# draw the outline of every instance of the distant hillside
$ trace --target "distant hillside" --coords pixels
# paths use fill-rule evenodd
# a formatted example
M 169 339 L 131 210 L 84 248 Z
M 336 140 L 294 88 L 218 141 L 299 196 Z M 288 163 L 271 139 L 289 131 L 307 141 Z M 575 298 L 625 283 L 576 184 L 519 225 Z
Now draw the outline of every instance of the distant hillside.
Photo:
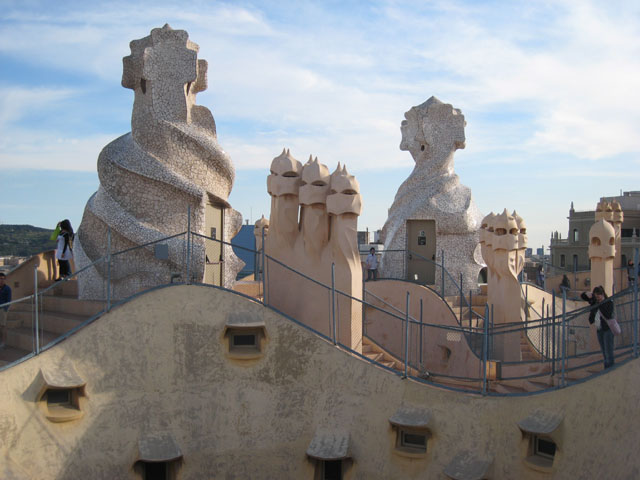
M 12 225 L 2 224 L 0 227 L 0 256 L 6 256 L 10 255 L 21 256 L 30 256 L 46 250 L 54 249 L 56 245 L 56 241 L 50 241 L 49 238 L 53 230 L 36 227 L 29 225 Z

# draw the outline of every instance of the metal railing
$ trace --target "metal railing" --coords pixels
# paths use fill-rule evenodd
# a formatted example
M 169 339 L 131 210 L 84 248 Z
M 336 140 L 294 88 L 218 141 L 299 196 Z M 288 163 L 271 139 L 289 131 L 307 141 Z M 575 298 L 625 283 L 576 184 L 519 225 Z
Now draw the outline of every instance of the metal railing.
M 465 291 L 464 279 L 462 273 L 457 280 L 446 267 L 446 256 L 444 250 L 440 250 L 440 262 L 428 258 L 410 250 L 400 249 L 390 249 L 375 252 L 378 254 L 384 254 L 386 269 L 392 275 L 379 279 L 389 279 L 404 280 L 424 286 L 438 293 L 441 298 L 456 296 L 457 306 L 461 309 L 458 318 L 461 324 L 463 320 L 463 311 L 468 312 L 464 315 L 467 317 L 470 328 L 473 319 L 484 318 L 473 310 L 473 298 L 474 292 L 478 290 L 477 284 L 471 285 L 468 292 L 468 297 Z M 408 267 L 408 259 L 413 257 L 432 265 L 434 270 L 434 283 L 415 282 L 409 278 Z M 360 251 L 361 256 L 369 251 Z M 397 266 L 402 265 L 401 271 Z M 389 267 L 392 263 L 396 267 Z M 447 291 L 454 294 L 447 295 Z
M 483 315 L 476 315 L 479 321 L 474 325 L 464 325 L 456 315 L 456 324 L 448 325 L 429 320 L 429 314 L 422 301 L 411 303 L 410 291 L 395 306 L 369 294 L 365 287 L 363 298 L 355 297 L 337 288 L 342 279 L 336 278 L 335 265 L 327 266 L 327 271 L 317 273 L 324 282 L 303 273 L 262 251 L 252 251 L 259 260 L 256 280 L 262 283 L 262 304 L 321 336 L 344 350 L 396 373 L 401 377 L 439 385 L 449 389 L 486 395 L 529 394 L 533 392 L 504 392 L 497 387 L 504 383 L 545 381 L 549 384 L 539 391 L 563 387 L 598 373 L 585 370 L 602 362 L 597 345 L 593 345 L 588 319 L 590 306 L 566 312 L 566 296 L 562 296 L 562 309 L 559 315 L 557 305 L 546 306 L 524 322 L 494 325 L 492 310 L 487 304 Z M 193 283 L 204 286 L 198 265 L 204 252 L 203 242 L 220 242 L 220 252 L 232 244 L 193 232 L 183 232 L 152 241 L 147 244 L 113 252 L 108 247 L 106 254 L 65 279 L 40 289 L 37 268 L 34 275 L 35 293 L 1 306 L 11 306 L 11 312 L 22 312 L 21 332 L 31 343 L 23 360 L 50 348 L 114 307 L 146 291 L 177 284 Z M 53 289 L 63 290 L 74 278 L 103 278 L 102 284 L 93 285 L 93 300 L 83 318 L 62 329 L 46 307 L 60 300 L 50 294 Z M 616 338 L 615 357 L 619 360 L 638 357 L 638 282 L 633 287 L 611 297 L 623 333 Z M 343 342 L 354 318 L 362 320 L 367 338 L 379 346 L 392 361 L 390 366 L 368 357 Z M 532 358 L 500 360 L 498 347 L 525 337 L 532 350 Z M 308 297 L 323 299 L 304 325 L 287 314 L 303 308 Z M 153 268 L 145 264 L 149 259 L 164 255 L 167 265 L 164 276 L 154 273 Z M 284 295 L 278 289 L 286 288 L 294 281 L 303 296 Z M 474 354 L 464 360 L 464 368 L 459 368 L 461 359 L 469 349 Z M 96 277 L 95 272 L 105 272 L 105 277 Z M 443 296 L 441 292 L 432 291 L 432 296 Z M 577 371 L 582 372 L 581 377 L 574 376 Z M 459 370 L 451 368 L 455 362 Z

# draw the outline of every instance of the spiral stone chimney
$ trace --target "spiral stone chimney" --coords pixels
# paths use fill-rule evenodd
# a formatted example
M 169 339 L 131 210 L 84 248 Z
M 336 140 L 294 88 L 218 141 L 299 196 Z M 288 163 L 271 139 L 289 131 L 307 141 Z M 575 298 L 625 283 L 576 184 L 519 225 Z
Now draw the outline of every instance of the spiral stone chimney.
M 199 46 L 189 40 L 187 32 L 166 26 L 152 30 L 150 36 L 130 42 L 131 54 L 123 59 L 122 85 L 134 91 L 131 131 L 107 145 L 98 157 L 99 189 L 87 202 L 74 251 L 78 270 L 106 255 L 110 236 L 110 252 L 133 250 L 113 257 L 110 265 L 100 261 L 78 277 L 80 298 L 102 298 L 105 278 L 110 277 L 113 299 L 123 298 L 150 287 L 168 283 L 177 277 L 181 279 L 230 286 L 242 264 L 229 247 L 204 237 L 230 242 L 241 226 L 241 216 L 227 202 L 234 180 L 234 169 L 229 156 L 218 143 L 214 118 L 207 108 L 196 104 L 196 95 L 207 88 L 207 61 L 197 58 Z M 186 232 L 188 223 L 194 236 L 187 256 L 186 236 L 182 235 L 166 241 L 161 238 Z M 186 258 L 191 262 L 186 269 Z

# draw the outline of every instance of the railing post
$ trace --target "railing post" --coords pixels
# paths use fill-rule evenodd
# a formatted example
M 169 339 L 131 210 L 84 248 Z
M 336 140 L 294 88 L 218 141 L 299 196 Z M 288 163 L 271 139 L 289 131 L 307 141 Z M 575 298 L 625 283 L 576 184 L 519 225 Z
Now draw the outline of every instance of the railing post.
M 638 276 L 640 255 L 638 247 L 636 248 L 634 258 L 634 268 L 632 274 L 634 279 L 633 298 L 633 306 L 632 310 L 633 314 L 634 331 L 634 335 L 633 356 L 637 358 L 638 356 L 638 340 L 639 330 L 638 332 L 639 315 L 638 300 L 639 302 L 638 293 Z
M 441 298 L 444 299 L 445 295 L 445 256 L 443 248 L 441 251 Z
M 549 353 L 550 349 L 549 340 L 549 305 L 547 305 L 546 314 L 544 324 L 545 322 L 544 332 L 545 330 L 545 346 L 546 358 L 549 359 Z
M 408 360 L 409 338 L 409 314 L 410 298 L 410 294 L 407 290 L 406 299 L 405 322 L 405 337 L 404 360 L 404 374 L 403 378 L 407 378 L 408 374 Z
M 472 329 L 473 309 L 472 296 L 472 291 L 470 288 L 469 299 L 469 329 L 470 333 Z
M 460 283 L 459 287 L 460 295 L 460 301 L 459 299 L 460 305 L 460 325 L 462 328 L 463 320 L 463 302 L 464 298 L 462 286 L 463 286 L 463 276 L 461 272 L 460 274 Z
M 494 305 L 492 302 L 491 306 L 490 317 L 489 325 L 490 331 L 491 329 L 490 336 L 488 342 L 489 352 L 490 350 L 492 357 L 493 355 L 494 339 Z
M 541 355 L 541 362 L 545 361 L 544 360 L 544 351 L 545 353 L 544 346 L 544 322 L 545 304 L 545 300 L 544 297 L 542 300 L 542 304 L 540 316 L 539 326 L 540 348 L 542 354 Z
M 35 352 L 37 356 L 40 353 L 39 336 L 39 306 L 38 283 L 38 268 L 37 265 L 34 269 L 34 288 L 35 310 Z
M 525 284 L 525 302 L 524 306 L 525 318 L 525 335 L 529 336 L 528 335 L 528 323 L 529 319 L 528 296 L 528 284 Z
M 259 275 L 259 263 L 258 265 L 259 257 L 259 253 L 257 249 L 257 246 L 254 242 L 254 279 L 257 281 L 261 280 L 260 276 Z
M 107 232 L 107 300 L 107 312 L 111 311 L 110 310 L 111 304 L 111 230 L 109 226 Z
M 409 275 L 408 268 L 409 258 L 408 258 L 410 254 L 408 247 L 405 251 L 405 253 L 402 258 L 403 258 L 403 276 L 402 278 L 409 280 L 408 273 Z
M 422 370 L 423 360 L 423 300 L 424 299 L 420 298 L 420 310 L 419 315 L 420 313 L 419 321 L 420 319 L 419 333 L 420 337 L 419 344 L 419 357 L 420 367 Z
M 334 345 L 337 344 L 336 326 L 335 305 L 335 263 L 332 263 L 331 270 L 331 292 L 332 314 L 332 323 L 333 341 Z
M 263 304 L 268 305 L 267 297 L 266 284 L 266 275 L 265 252 L 265 228 L 263 225 L 261 233 L 262 240 L 261 255 L 261 275 L 263 295 Z
M 489 308 L 488 304 L 485 304 L 485 319 L 483 327 L 483 343 L 482 364 L 483 368 L 482 379 L 482 395 L 487 395 L 487 361 L 488 339 L 489 313 Z
M 187 232 L 187 240 L 186 238 L 187 246 L 187 251 L 186 280 L 186 284 L 190 284 L 190 274 L 191 252 L 191 237 L 190 233 L 191 227 L 191 207 L 189 204 L 188 207 Z
M 362 302 L 361 307 L 362 329 L 362 335 L 364 336 L 366 333 L 366 302 L 365 298 L 366 294 L 365 281 L 365 271 L 366 270 L 362 269 Z
M 564 387 L 565 385 L 565 373 L 566 351 L 566 290 L 563 289 L 562 308 L 562 361 L 561 368 L 562 366 L 561 377 L 561 386 Z
M 552 338 L 551 347 L 552 370 L 551 375 L 554 376 L 555 374 L 556 358 L 557 354 L 556 341 L 556 317 L 555 294 L 555 290 L 552 290 L 552 330 L 551 334 Z

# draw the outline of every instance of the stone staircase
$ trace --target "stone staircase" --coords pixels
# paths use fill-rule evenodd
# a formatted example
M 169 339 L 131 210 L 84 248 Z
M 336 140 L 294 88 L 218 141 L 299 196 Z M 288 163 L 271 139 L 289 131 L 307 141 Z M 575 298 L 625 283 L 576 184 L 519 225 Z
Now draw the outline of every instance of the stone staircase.
M 541 356 L 540 354 L 533 346 L 530 342 L 525 332 L 526 331 L 520 331 L 520 357 L 521 361 L 533 361 L 540 360 Z
M 363 341 L 362 354 L 369 359 L 400 372 L 404 372 L 404 365 L 399 361 L 367 337 L 363 336 Z
M 262 287 L 262 282 L 253 279 L 253 275 L 248 278 L 241 280 L 235 282 L 233 289 L 235 291 L 257 299 L 258 301 L 262 301 L 263 296 Z
M 471 328 L 483 328 L 483 319 L 478 317 L 484 317 L 485 313 L 485 307 L 487 300 L 487 285 L 480 285 L 480 293 L 472 296 L 472 304 L 469 308 L 468 303 L 469 296 L 466 296 L 461 304 L 459 295 L 451 296 L 445 296 L 445 300 L 462 326 L 467 327 L 471 324 Z M 471 314 L 470 316 L 470 308 L 477 315 Z
M 40 347 L 44 346 L 74 328 L 100 311 L 105 307 L 104 302 L 77 299 L 78 289 L 77 280 L 69 280 L 59 283 L 39 298 L 39 329 Z M 8 315 L 8 329 L 6 345 L 0 349 L 0 367 L 19 359 L 35 350 L 34 327 L 35 318 L 33 300 L 12 305 Z M 47 288 L 45 284 L 42 289 Z

